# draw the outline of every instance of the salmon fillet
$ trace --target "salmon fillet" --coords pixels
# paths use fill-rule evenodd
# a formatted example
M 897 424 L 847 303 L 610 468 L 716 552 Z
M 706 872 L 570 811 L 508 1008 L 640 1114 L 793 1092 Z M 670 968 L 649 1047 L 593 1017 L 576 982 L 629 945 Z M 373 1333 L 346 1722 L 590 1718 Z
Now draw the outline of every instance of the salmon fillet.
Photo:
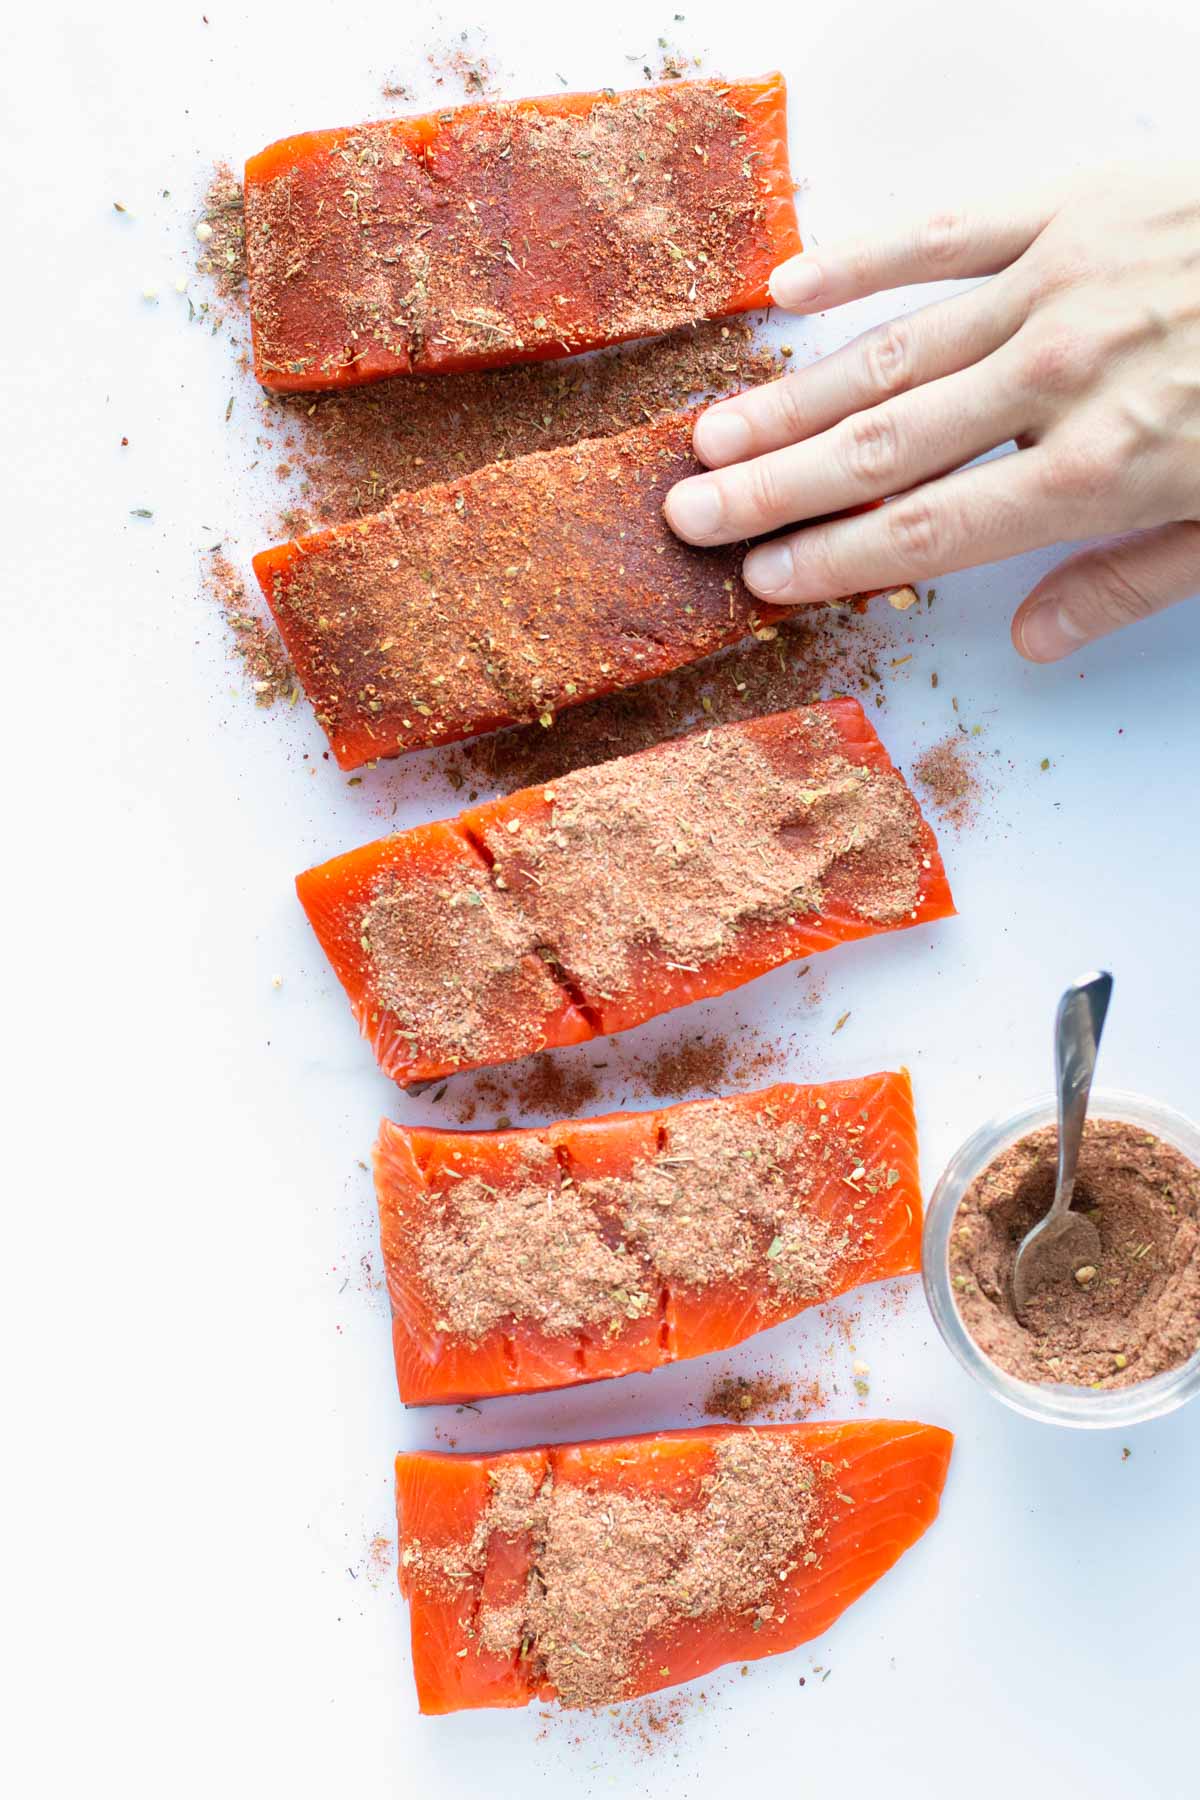
M 752 1574 L 726 1602 L 705 1608 L 702 1586 L 694 1617 L 662 1616 L 640 1641 L 624 1640 L 605 1700 L 633 1698 L 704 1675 L 722 1664 L 781 1653 L 822 1634 L 920 1538 L 937 1515 L 953 1441 L 948 1431 L 912 1421 L 874 1421 L 702 1429 L 477 1456 L 409 1452 L 396 1458 L 401 1587 L 410 1602 L 413 1670 L 420 1710 L 431 1715 L 478 1707 L 523 1706 L 536 1697 L 586 1704 L 588 1642 L 564 1645 L 531 1629 L 524 1615 L 572 1618 L 572 1594 L 560 1591 L 568 1560 L 554 1534 L 563 1519 L 578 1533 L 590 1529 L 598 1552 L 611 1557 L 614 1588 L 651 1519 L 659 1522 L 658 1540 L 684 1537 L 668 1578 L 687 1577 L 687 1545 L 692 1535 L 705 1546 L 706 1519 L 727 1458 L 744 1458 L 747 1440 L 776 1466 L 774 1488 L 758 1486 L 758 1518 L 731 1516 Z M 774 1564 L 752 1575 L 757 1538 L 770 1539 L 773 1504 L 791 1547 L 776 1541 Z M 785 1457 L 792 1459 L 807 1515 L 795 1532 L 795 1490 L 787 1491 Z M 511 1497 L 506 1517 L 497 1512 L 497 1494 Z M 532 1496 L 524 1529 L 520 1496 Z M 516 1638 L 504 1643 L 505 1624 Z
M 462 106 L 427 115 L 300 134 L 273 144 L 246 162 L 245 213 L 255 378 L 274 391 L 309 391 L 358 385 L 396 374 L 445 372 L 557 357 L 767 305 L 770 268 L 800 249 L 787 151 L 785 85 L 780 74 L 754 80 L 677 82 L 626 93 L 584 93 Z
M 339 766 L 349 771 L 371 761 L 539 718 L 548 728 L 559 710 L 699 660 L 752 634 L 767 633 L 780 612 L 757 601 L 741 581 L 742 545 L 711 549 L 688 546 L 665 525 L 661 503 L 673 483 L 700 470 L 690 448 L 692 414 L 668 416 L 615 435 L 489 465 L 456 481 L 400 495 L 381 513 L 299 537 L 261 552 L 252 561 L 258 581 Z
M 375 1151 L 375 1177 L 399 1390 L 405 1404 L 462 1402 L 619 1376 L 723 1349 L 854 1286 L 919 1270 L 922 1210 L 911 1084 L 905 1072 L 815 1085 L 778 1084 L 753 1093 L 523 1130 L 460 1132 L 382 1123 Z
M 472 809 L 453 819 L 387 837 L 307 871 L 296 879 L 299 898 L 383 1070 L 403 1085 L 622 1030 L 672 1008 L 727 991 L 779 965 L 858 938 L 939 919 L 955 910 L 934 836 L 856 700 L 845 699 L 691 734 Z

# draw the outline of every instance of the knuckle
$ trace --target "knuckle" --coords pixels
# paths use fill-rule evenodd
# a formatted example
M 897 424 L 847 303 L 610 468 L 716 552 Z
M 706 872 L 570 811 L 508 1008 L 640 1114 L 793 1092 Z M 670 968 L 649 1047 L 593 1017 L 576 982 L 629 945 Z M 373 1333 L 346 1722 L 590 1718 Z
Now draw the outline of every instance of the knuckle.
M 943 532 L 938 516 L 926 500 L 911 495 L 890 503 L 884 510 L 891 546 L 906 566 L 910 564 L 934 564 L 940 554 Z
M 831 595 L 839 595 L 847 590 L 840 562 L 833 547 L 832 534 L 819 528 L 802 534 L 791 542 L 793 568 L 797 579 L 806 587 Z
M 1147 296 L 1124 334 L 1120 347 L 1124 348 L 1141 342 L 1164 344 L 1170 340 L 1174 320 L 1169 308 L 1159 303 L 1155 297 Z
M 1067 239 L 1049 242 L 1037 259 L 1037 282 L 1043 296 L 1060 295 L 1083 284 L 1096 272 L 1093 253 L 1081 244 Z
M 773 396 L 774 414 L 773 424 L 790 440 L 802 436 L 806 428 L 806 422 L 801 392 L 802 382 L 796 374 L 783 375 L 777 383 Z
M 876 254 L 874 246 L 865 239 L 856 239 L 844 248 L 844 265 L 851 285 L 855 292 L 868 292 L 875 286 Z
M 934 267 L 953 265 L 965 250 L 969 240 L 969 228 L 964 214 L 952 211 L 939 211 L 925 220 L 917 230 L 917 248 L 923 260 Z
M 1098 372 L 1099 348 L 1096 342 L 1070 326 L 1056 326 L 1038 333 L 1024 350 L 1022 372 L 1025 385 L 1033 394 L 1059 396 L 1074 394 L 1087 385 Z
M 756 527 L 766 520 L 776 521 L 786 515 L 780 481 L 772 458 L 768 455 L 754 458 L 739 471 L 738 482 L 733 498 L 732 516 L 740 523 Z
M 1153 597 L 1123 570 L 1118 559 L 1110 554 L 1098 553 L 1090 569 L 1086 586 L 1070 610 L 1080 614 L 1086 613 L 1088 625 L 1106 630 L 1113 630 L 1150 616 L 1156 609 Z
M 912 342 L 910 329 L 902 322 L 894 321 L 880 329 L 867 334 L 862 343 L 863 385 L 866 391 L 873 394 L 893 395 L 910 386 L 912 369 Z
M 894 476 L 898 463 L 898 446 L 894 422 L 885 409 L 879 409 L 853 417 L 845 426 L 842 450 L 845 466 L 852 479 L 862 484 L 884 482 Z
M 1053 497 L 1080 504 L 1109 495 L 1119 482 L 1126 463 L 1124 444 L 1118 434 L 1096 432 L 1047 446 L 1048 454 L 1043 477 L 1045 490 Z

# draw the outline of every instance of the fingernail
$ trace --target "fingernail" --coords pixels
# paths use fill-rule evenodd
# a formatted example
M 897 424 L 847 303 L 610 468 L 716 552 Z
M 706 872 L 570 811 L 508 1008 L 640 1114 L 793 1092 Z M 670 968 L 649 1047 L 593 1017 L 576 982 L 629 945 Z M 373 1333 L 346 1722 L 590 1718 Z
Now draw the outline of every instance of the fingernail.
M 748 554 L 743 565 L 743 576 L 746 583 L 757 594 L 768 596 L 776 593 L 788 585 L 793 575 L 793 561 L 790 549 L 782 542 L 772 542 L 757 547 Z
M 1083 641 L 1082 635 L 1068 618 L 1064 608 L 1054 601 L 1046 601 L 1035 606 L 1018 622 L 1019 649 L 1027 659 L 1039 662 L 1049 662 L 1058 660 Z
M 819 265 L 808 256 L 798 256 L 780 265 L 771 272 L 768 282 L 769 292 L 775 303 L 784 308 L 797 309 L 809 304 L 819 295 L 822 285 L 822 275 Z
M 696 477 L 677 484 L 669 493 L 664 504 L 664 509 L 668 522 L 677 534 L 690 541 L 702 541 L 719 529 L 722 513 L 722 504 L 717 482 L 703 477 Z
M 705 462 L 719 466 L 742 460 L 750 452 L 752 436 L 751 427 L 737 411 L 718 409 L 703 414 L 694 427 L 693 441 L 696 452 Z

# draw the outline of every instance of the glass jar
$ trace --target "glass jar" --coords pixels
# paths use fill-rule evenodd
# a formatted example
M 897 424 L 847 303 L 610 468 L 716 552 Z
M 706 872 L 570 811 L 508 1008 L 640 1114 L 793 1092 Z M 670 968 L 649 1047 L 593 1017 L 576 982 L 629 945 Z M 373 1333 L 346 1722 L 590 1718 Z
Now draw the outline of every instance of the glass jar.
M 1166 1414 L 1200 1392 L 1200 1348 L 1183 1364 L 1133 1385 L 1106 1391 L 1058 1383 L 1030 1383 L 1005 1372 L 987 1357 L 966 1330 L 954 1298 L 949 1272 L 949 1241 L 955 1217 L 969 1184 L 1001 1153 L 1032 1131 L 1056 1123 L 1056 1102 L 1050 1096 L 983 1125 L 959 1147 L 937 1183 L 927 1209 L 923 1234 L 923 1280 L 928 1303 L 941 1335 L 962 1366 L 996 1398 L 1029 1418 L 1080 1428 L 1124 1428 Z M 1174 1110 L 1134 1094 L 1093 1089 L 1088 1115 L 1129 1123 L 1159 1137 L 1200 1167 L 1200 1127 Z

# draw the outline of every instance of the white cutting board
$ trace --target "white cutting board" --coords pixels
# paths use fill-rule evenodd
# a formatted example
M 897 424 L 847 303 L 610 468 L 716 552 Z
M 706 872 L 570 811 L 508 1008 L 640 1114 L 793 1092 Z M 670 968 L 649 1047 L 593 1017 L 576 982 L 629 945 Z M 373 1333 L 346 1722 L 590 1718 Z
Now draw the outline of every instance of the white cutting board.
M 198 551 L 219 536 L 244 560 L 261 542 L 273 457 L 251 474 L 254 390 L 174 293 L 205 168 L 294 130 L 370 117 L 389 75 L 434 96 L 421 56 L 457 26 L 379 3 L 230 5 L 75 2 L 10 21 L 5 69 L 8 404 L 8 1041 L 15 1052 L 9 1259 L 10 1428 L 27 1486 L 11 1606 L 22 1668 L 11 1792 L 321 1796 L 634 1795 L 945 1796 L 1176 1800 L 1193 1792 L 1200 1407 L 1128 1435 L 1056 1433 L 1008 1414 L 972 1388 L 937 1340 L 916 1287 L 790 1323 L 735 1355 L 571 1394 L 405 1416 L 394 1390 L 366 1161 L 379 1116 L 438 1117 L 379 1078 L 290 891 L 295 871 L 385 829 L 455 809 L 408 764 L 381 768 L 355 789 L 326 762 L 308 708 L 260 714 L 247 701 L 195 572 Z M 422 1722 L 410 1686 L 405 1611 L 370 1547 L 392 1528 L 390 1458 L 398 1446 L 482 1447 L 692 1423 L 714 1369 L 765 1364 L 826 1380 L 830 1414 L 920 1416 L 959 1433 L 942 1520 L 889 1577 L 809 1649 L 715 1678 L 655 1756 L 634 1751 L 609 1723 L 498 1713 Z M 1052 670 L 1021 665 L 1007 642 L 1010 611 L 1050 557 L 941 580 L 933 614 L 892 621 L 901 655 L 878 726 L 902 766 L 952 728 L 955 694 L 993 783 L 975 828 L 941 834 L 961 918 L 827 956 L 821 1009 L 799 1014 L 794 970 L 635 1034 L 634 1048 L 696 1028 L 797 1028 L 795 1075 L 835 1077 L 907 1062 L 916 1080 L 927 1183 L 968 1129 L 1044 1082 L 1050 1009 L 1062 979 L 1102 962 L 1118 974 L 1102 1078 L 1200 1112 L 1195 1051 L 1199 608 L 1183 608 Z M 659 33 L 728 75 L 785 69 L 804 225 L 815 241 L 1113 156 L 1185 151 L 1195 125 L 1198 32 L 1191 4 L 1080 3 L 731 6 L 609 3 L 600 9 L 494 5 L 486 43 L 508 94 L 635 83 Z M 834 347 L 887 308 L 877 303 L 786 328 L 800 358 Z M 853 1361 L 870 1364 L 870 1398 L 854 1393 Z

